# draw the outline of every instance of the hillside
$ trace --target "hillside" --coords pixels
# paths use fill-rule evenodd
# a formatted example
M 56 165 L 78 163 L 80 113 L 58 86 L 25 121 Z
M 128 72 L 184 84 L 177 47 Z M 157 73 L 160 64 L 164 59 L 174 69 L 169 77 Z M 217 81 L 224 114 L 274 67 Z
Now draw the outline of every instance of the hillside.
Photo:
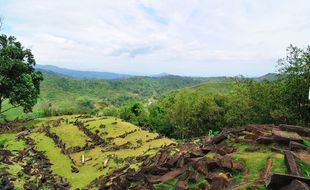
M 310 165 L 309 161 L 310 131 L 306 129 L 284 125 L 277 126 L 271 125 L 248 125 L 244 127 L 227 130 L 223 130 L 221 134 L 215 137 L 207 136 L 179 143 L 112 117 L 94 117 L 87 115 L 73 115 L 67 116 L 46 118 L 23 122 L 18 122 L 2 125 L 0 139 L 1 145 L 0 170 L 4 180 L 5 187 L 14 186 L 18 189 L 34 189 L 38 188 L 49 189 L 55 188 L 66 189 L 86 188 L 91 189 L 160 189 L 184 189 L 193 188 L 214 190 L 227 188 L 236 189 L 267 189 L 264 185 L 266 179 L 269 189 L 277 189 L 281 186 L 289 185 L 293 178 L 309 183 L 309 177 Z M 283 179 L 283 174 L 293 174 L 293 176 L 285 176 L 288 180 L 277 182 L 279 178 Z M 23 130 L 23 126 L 28 126 L 28 129 L 22 132 L 17 132 Z M 266 177 L 271 177 L 269 183 Z M 10 131 L 7 129 L 12 129 L 16 132 Z M 279 174 L 270 174 L 272 172 Z
M 173 143 L 173 141 L 157 134 L 146 131 L 131 124 L 124 122 L 119 119 L 110 117 L 97 117 L 72 115 L 74 116 L 55 117 L 40 119 L 24 123 L 18 123 L 18 125 L 32 126 L 33 130 L 27 130 L 20 133 L 4 133 L 0 134 L 1 149 L 0 170 L 2 174 L 5 171 L 9 172 L 8 179 L 16 178 L 13 182 L 14 186 L 18 189 L 32 189 L 42 182 L 45 188 L 53 186 L 62 189 L 74 189 L 84 187 L 97 177 L 106 175 L 113 170 L 124 167 L 137 169 L 142 162 L 137 158 L 150 155 L 154 155 L 161 147 Z M 17 126 L 11 127 L 16 130 Z
M 40 99 L 34 108 L 34 112 L 30 114 L 23 114 L 21 109 L 17 108 L 5 113 L 7 119 L 13 119 L 17 117 L 33 117 L 44 116 L 48 111 L 48 114 L 55 114 L 82 113 L 99 110 L 109 105 L 117 106 L 131 100 L 137 100 L 147 104 L 149 99 L 156 99 L 169 92 L 199 84 L 204 81 L 209 80 L 204 78 L 198 78 L 175 76 L 171 75 L 159 77 L 132 77 L 120 79 L 108 80 L 77 79 L 63 75 L 51 71 L 43 70 L 44 80 L 41 85 Z M 4 109 L 9 106 L 7 102 L 4 102 Z

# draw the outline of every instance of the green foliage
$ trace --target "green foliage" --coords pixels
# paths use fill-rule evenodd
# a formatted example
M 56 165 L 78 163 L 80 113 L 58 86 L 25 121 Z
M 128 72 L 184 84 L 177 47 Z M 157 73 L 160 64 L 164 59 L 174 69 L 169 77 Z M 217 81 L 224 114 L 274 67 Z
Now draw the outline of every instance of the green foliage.
M 298 160 L 297 162 L 300 168 L 302 175 L 307 178 L 310 178 L 310 166 L 308 164 L 301 160 Z
M 120 118 L 130 122 L 134 124 L 139 126 L 143 126 L 147 125 L 148 121 L 148 114 L 146 110 L 143 105 L 140 102 L 136 101 L 131 101 L 122 105 L 119 110 L 120 110 L 119 113 Z
M 1 35 L 0 38 L 0 114 L 5 112 L 15 107 L 22 106 L 24 112 L 28 112 L 32 111 L 32 107 L 36 104 L 37 100 L 40 90 L 40 83 L 43 79 L 42 74 L 34 69 L 35 62 L 34 57 L 30 49 L 25 49 L 20 42 L 16 41 L 16 38 L 12 36 L 8 37 L 5 35 Z M 7 98 L 13 107 L 2 110 L 2 104 Z
M 306 145 L 308 147 L 310 147 L 310 140 L 304 139 L 303 141 L 305 146 Z
M 208 135 L 209 136 L 213 137 L 218 135 L 220 132 L 219 131 L 209 130 Z
M 0 147 L 4 147 L 8 141 L 7 139 L 0 139 Z
M 281 90 L 283 86 L 282 82 L 276 81 L 266 81 L 266 80 L 259 82 L 253 80 L 245 79 L 236 80 L 233 90 L 229 95 L 227 100 L 226 107 L 227 111 L 225 115 L 225 120 L 228 125 L 233 127 L 237 126 L 241 126 L 245 124 L 252 123 L 280 123 L 286 120 L 290 117 L 290 114 L 281 100 Z
M 310 126 L 309 120 L 310 118 L 310 101 L 308 100 L 308 96 L 310 80 L 310 46 L 304 49 L 302 49 L 292 45 L 287 48 L 287 54 L 286 58 L 279 60 L 279 67 L 280 67 L 279 71 L 285 76 L 280 80 L 284 83 L 283 94 L 282 92 L 283 100 L 287 104 L 287 108 L 291 111 L 292 116 L 288 122 L 293 123 L 298 123 L 305 126 Z
M 206 94 L 200 93 L 195 90 L 191 89 L 187 89 L 177 93 L 173 93 L 170 95 L 165 97 L 155 104 L 150 107 L 150 124 L 155 131 L 159 131 L 170 136 L 181 138 L 186 138 L 198 136 L 208 133 L 208 131 L 212 129 L 217 130 L 221 127 L 221 122 L 223 118 L 223 110 L 221 107 L 221 102 L 219 97 L 211 94 Z

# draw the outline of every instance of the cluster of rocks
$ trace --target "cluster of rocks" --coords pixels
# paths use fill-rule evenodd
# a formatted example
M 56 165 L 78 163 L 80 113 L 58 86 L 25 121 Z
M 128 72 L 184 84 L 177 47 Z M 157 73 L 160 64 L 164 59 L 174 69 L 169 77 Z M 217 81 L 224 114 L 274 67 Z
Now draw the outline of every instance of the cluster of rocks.
M 234 152 L 233 148 L 228 146 L 224 141 L 226 138 L 221 137 L 219 138 L 210 138 L 202 144 L 198 145 L 190 142 L 177 146 L 174 145 L 168 146 L 161 151 L 155 156 L 142 156 L 135 159 L 139 161 L 143 161 L 141 169 L 136 173 L 133 169 L 123 168 L 112 171 L 108 176 L 102 177 L 96 180 L 89 185 L 96 185 L 100 187 L 100 189 L 125 189 L 129 188 L 134 189 L 152 189 L 153 185 L 159 183 L 178 177 L 178 181 L 175 186 L 175 189 L 186 189 L 186 184 L 189 182 L 198 182 L 201 175 L 211 183 L 200 184 L 201 189 L 211 188 L 212 189 L 221 189 L 232 186 L 236 182 L 229 178 L 229 172 L 234 171 L 243 171 L 243 165 L 241 161 L 232 159 L 229 153 Z M 224 156 L 219 155 L 215 158 L 209 158 L 204 156 L 211 151 L 220 151 Z M 124 172 L 125 169 L 128 171 Z
M 44 152 L 36 151 L 35 149 L 31 149 L 32 153 L 28 157 L 30 158 L 23 167 L 23 172 L 29 176 L 36 176 L 36 181 L 30 181 L 26 183 L 25 182 L 24 189 L 26 189 L 33 190 L 42 188 L 42 187 L 47 185 L 56 189 L 69 189 L 69 184 L 65 178 L 63 177 L 52 174 L 50 167 L 52 165 L 48 159 L 43 153 Z
M 15 155 L 9 150 L 0 150 L 0 162 L 3 163 L 11 165 L 13 164 L 11 160 L 11 157 Z
M 53 126 L 51 127 L 56 127 L 60 126 L 62 122 L 65 122 L 67 125 L 69 121 L 68 119 L 60 118 L 59 119 L 53 120 L 51 120 L 47 121 L 47 124 Z
M 15 189 L 14 184 L 11 182 L 17 180 L 17 177 L 25 179 L 23 189 L 28 190 L 34 190 L 41 189 L 44 185 L 53 188 L 53 189 L 66 190 L 70 188 L 69 184 L 65 178 L 51 173 L 51 164 L 49 160 L 44 154 L 44 153 L 35 149 L 35 144 L 34 140 L 26 136 L 29 133 L 25 131 L 16 136 L 20 140 L 25 141 L 26 147 L 18 152 L 17 154 L 14 154 L 8 150 L 1 149 L 1 159 L 3 155 L 3 157 L 0 161 L 1 163 L 10 164 L 8 165 L 18 164 L 22 166 L 22 170 L 17 173 L 17 176 L 14 176 L 9 173 L 11 171 L 1 170 L 0 173 L 1 182 L 0 185 L 0 189 L 5 189 L 9 190 L 11 189 Z
M 138 131 L 138 129 L 134 129 L 134 130 L 127 132 L 124 133 L 113 138 L 124 138 L 128 135 L 129 135 Z
M 0 180 L 1 178 L 0 189 L 3 190 L 1 189 L 6 190 L 14 190 L 15 188 L 14 189 L 14 184 L 12 183 L 10 179 L 10 175 L 7 171 L 1 170 L 0 173 Z
M 77 126 L 79 130 L 80 130 L 87 136 L 91 139 L 92 139 L 92 143 L 96 146 L 97 145 L 102 145 L 106 144 L 105 140 L 101 138 L 98 134 L 93 133 L 92 131 L 87 128 L 87 124 L 86 126 L 81 122 L 77 120 L 74 123 L 75 126 Z
M 0 122 L 0 133 L 10 133 L 23 131 L 30 128 L 33 128 L 33 126 L 29 127 L 30 126 L 25 127 L 23 124 L 28 122 L 32 120 L 33 119 L 17 119 L 13 121 L 8 121 Z
M 74 118 L 79 119 L 90 119 L 94 117 L 92 116 L 87 114 L 84 114 L 82 115 L 77 116 Z
M 67 154 L 66 145 L 56 133 L 51 132 L 50 127 L 51 126 L 45 126 L 40 129 L 45 133 L 45 135 L 53 140 L 56 146 L 60 148 L 63 154 Z
M 201 175 L 208 182 L 199 184 L 196 189 L 218 190 L 223 189 L 238 189 L 239 185 L 231 176 L 236 171 L 245 171 L 246 169 L 242 161 L 232 159 L 232 156 L 236 150 L 227 143 L 226 138 L 231 142 L 253 144 L 245 150 L 251 152 L 260 150 L 260 146 L 254 144 L 261 144 L 263 139 L 272 139 L 268 143 L 276 150 L 284 151 L 284 157 L 288 170 L 288 174 L 277 174 L 271 173 L 272 163 L 272 159 L 268 158 L 264 167 L 261 171 L 260 178 L 248 184 L 264 184 L 270 189 L 302 189 L 309 189 L 310 180 L 302 177 L 296 161 L 294 151 L 300 150 L 304 151 L 307 147 L 303 143 L 301 136 L 308 137 L 308 129 L 301 128 L 296 126 L 280 125 L 281 126 L 269 125 L 248 125 L 244 127 L 223 130 L 219 135 L 212 138 L 208 136 L 202 137 L 198 143 L 192 142 L 187 142 L 176 145 L 171 145 L 161 149 L 159 153 L 154 156 L 144 156 L 136 157 L 135 160 L 142 163 L 141 168 L 137 171 L 128 167 L 130 163 L 122 168 L 111 171 L 107 176 L 102 176 L 90 183 L 88 187 L 98 187 L 101 189 L 111 189 L 115 190 L 122 189 L 152 189 L 155 184 L 162 183 L 171 179 L 178 178 L 174 188 L 178 190 L 187 189 L 187 183 L 198 182 Z M 205 156 L 210 152 L 215 153 L 213 158 Z M 257 188 L 253 185 L 253 189 Z

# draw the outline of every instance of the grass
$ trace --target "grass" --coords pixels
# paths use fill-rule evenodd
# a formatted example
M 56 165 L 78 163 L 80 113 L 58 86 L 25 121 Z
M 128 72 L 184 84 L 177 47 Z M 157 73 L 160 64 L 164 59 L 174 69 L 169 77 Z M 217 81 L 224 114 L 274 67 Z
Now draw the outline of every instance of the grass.
M 303 141 L 305 146 L 310 147 L 310 140 L 308 139 L 304 139 Z
M 16 134 L 10 133 L 6 134 L 0 134 L 0 144 L 3 144 L 5 147 L 7 149 L 14 152 L 21 150 L 25 147 L 25 145 L 24 141 L 20 140 L 16 140 Z
M 86 143 L 86 141 L 88 138 L 88 136 L 87 136 L 75 126 L 71 124 L 63 124 L 60 126 L 56 127 L 52 127 L 51 130 L 52 132 L 56 133 L 57 136 L 59 136 L 61 140 L 65 143 L 67 148 L 77 146 L 83 147 Z
M 155 154 L 161 146 L 167 145 L 174 142 L 167 138 L 156 139 L 146 143 L 147 140 L 159 136 L 157 134 L 142 130 L 136 126 L 129 123 L 123 122 L 119 119 L 111 117 L 104 119 L 98 117 L 94 117 L 89 119 L 78 119 L 84 121 L 96 119 L 93 121 L 88 122 L 84 125 L 89 125 L 88 128 L 95 132 L 96 129 L 109 133 L 101 136 L 105 139 L 108 137 L 115 137 L 131 131 L 136 130 L 135 132 L 128 135 L 123 138 L 117 138 L 112 140 L 105 147 L 97 146 L 93 149 L 71 154 L 70 156 L 74 161 L 80 172 L 76 173 L 71 173 L 71 166 L 73 164 L 68 156 L 61 153 L 61 150 L 54 143 L 52 139 L 37 131 L 31 134 L 30 133 L 30 138 L 34 139 L 36 143 L 36 147 L 39 151 L 43 151 L 52 163 L 51 169 L 54 173 L 65 177 L 71 185 L 71 189 L 79 188 L 83 188 L 93 180 L 98 177 L 105 174 L 115 168 L 118 168 L 123 166 L 128 163 L 124 159 L 146 154 Z M 57 134 L 68 147 L 73 146 L 83 146 L 88 137 L 75 126 L 61 122 L 61 125 L 56 127 L 52 127 L 51 131 Z M 135 146 L 132 146 L 127 149 L 122 149 L 114 151 L 109 150 L 115 141 L 124 142 L 131 142 Z M 41 119 L 38 119 L 37 126 L 41 126 L 42 123 L 61 118 L 68 119 L 69 121 L 75 121 L 77 115 L 70 116 L 58 116 Z M 140 163 L 133 159 L 130 167 L 138 170 Z M 85 159 L 92 158 L 83 164 L 80 162 L 82 155 L 84 155 Z M 136 140 L 142 139 L 142 146 L 137 147 Z M 106 159 L 109 159 L 108 166 L 104 169 L 103 164 Z M 14 141 L 14 134 L 12 134 L 8 140 Z M 105 129 L 98 128 L 102 124 L 106 125 Z M 117 121 L 117 124 L 111 124 L 116 121 Z
M 56 147 L 53 141 L 42 133 L 34 133 L 29 136 L 32 138 L 36 141 L 36 146 L 38 150 L 43 151 L 44 151 L 46 155 L 53 164 L 51 167 L 52 171 L 56 174 L 66 177 L 69 182 L 71 185 L 72 189 L 78 188 L 79 187 L 83 187 L 97 177 L 105 173 L 102 171 L 97 171 L 96 168 L 86 165 L 79 168 L 80 172 L 78 173 L 72 173 L 71 170 L 71 165 L 72 165 L 71 161 L 66 155 L 62 154 L 60 148 Z
M 96 130 L 99 130 L 99 133 L 102 138 L 114 138 L 128 132 L 135 130 L 139 130 L 140 128 L 132 124 L 126 122 L 122 122 L 122 121 L 123 120 L 112 117 L 108 117 L 107 119 L 102 119 L 94 121 L 88 122 L 87 124 L 91 125 L 86 128 L 89 128 L 94 134 Z M 98 127 L 102 124 L 106 126 L 107 127 L 103 128 Z M 115 122 L 118 122 L 115 124 L 111 124 Z M 106 132 L 107 134 L 104 133 Z
M 248 169 L 248 174 L 243 178 L 245 178 L 252 181 L 253 180 L 259 179 L 261 170 L 262 170 L 265 165 L 267 159 L 271 157 L 272 159 L 273 157 L 273 165 L 272 169 L 273 171 L 277 171 L 281 173 L 286 173 L 283 155 L 280 156 L 282 157 L 274 157 L 275 154 L 272 152 L 270 148 L 262 145 L 260 145 L 261 149 L 261 151 L 257 152 L 246 152 L 245 149 L 251 145 L 243 144 L 235 144 L 238 150 L 234 153 L 233 158 L 236 159 L 242 160 L 245 164 Z
M 275 173 L 283 173 L 283 174 L 287 173 L 287 167 L 285 165 L 284 155 L 282 154 L 276 154 L 280 156 L 275 157 L 277 156 L 272 156 L 272 161 L 273 161 L 272 165 L 272 169 L 271 171 Z
M 174 185 L 177 183 L 178 179 L 179 178 L 174 178 L 172 179 L 171 179 L 163 183 L 155 184 L 153 188 L 153 190 L 164 190 L 162 189 L 168 190 L 172 190 L 174 189 Z
M 297 163 L 300 169 L 303 176 L 307 178 L 310 178 L 310 166 L 303 161 L 302 160 L 298 160 Z

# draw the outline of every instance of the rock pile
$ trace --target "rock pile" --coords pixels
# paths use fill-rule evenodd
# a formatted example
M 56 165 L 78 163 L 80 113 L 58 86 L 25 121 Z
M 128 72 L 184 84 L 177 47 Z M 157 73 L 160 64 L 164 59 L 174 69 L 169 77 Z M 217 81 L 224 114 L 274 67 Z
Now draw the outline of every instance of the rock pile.
M 245 171 L 246 167 L 242 161 L 233 159 L 232 156 L 236 150 L 228 144 L 227 138 L 234 142 L 239 143 L 253 144 L 253 146 L 248 147 L 245 151 L 251 152 L 260 150 L 260 146 L 254 144 L 269 144 L 276 149 L 280 150 L 284 150 L 285 160 L 290 175 L 270 173 L 272 166 L 272 159 L 267 159 L 265 165 L 260 174 L 260 178 L 254 182 L 261 185 L 266 179 L 266 186 L 272 189 L 277 189 L 284 188 L 289 189 L 308 188 L 310 180 L 301 177 L 300 170 L 296 163 L 294 151 L 308 149 L 303 143 L 303 136 L 308 136 L 307 129 L 292 126 L 282 125 L 278 126 L 272 125 L 248 125 L 244 127 L 223 130 L 219 135 L 212 138 L 208 136 L 202 137 L 198 143 L 192 142 L 186 142 L 182 144 L 169 146 L 161 149 L 159 153 L 154 156 L 143 156 L 135 159 L 143 162 L 140 169 L 136 171 L 130 168 L 126 167 L 110 172 L 108 176 L 103 176 L 93 181 L 89 186 L 89 188 L 98 186 L 101 189 L 111 189 L 115 190 L 126 189 L 152 189 L 155 184 L 162 183 L 172 179 L 178 179 L 173 188 L 179 190 L 188 189 L 188 184 L 194 182 L 199 182 L 201 175 L 206 182 L 200 184 L 196 189 L 204 189 L 217 190 L 229 188 L 238 189 L 238 184 L 231 176 L 236 171 Z M 211 152 L 216 155 L 212 157 L 206 156 Z M 286 179 L 281 183 L 277 183 L 281 179 Z

